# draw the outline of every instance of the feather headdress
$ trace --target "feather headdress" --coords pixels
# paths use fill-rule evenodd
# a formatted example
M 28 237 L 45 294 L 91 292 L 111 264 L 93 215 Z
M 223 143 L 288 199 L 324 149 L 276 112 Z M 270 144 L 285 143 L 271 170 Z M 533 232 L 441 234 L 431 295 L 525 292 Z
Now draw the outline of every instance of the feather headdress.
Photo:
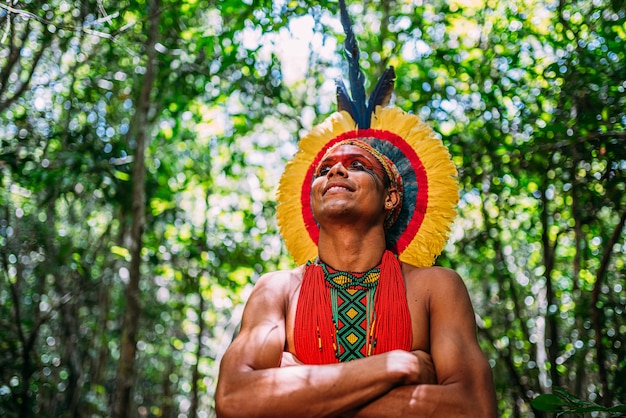
M 364 84 L 365 78 L 359 64 L 359 50 L 344 0 L 340 0 L 341 23 L 346 34 L 345 53 L 348 62 L 351 98 L 342 80 L 337 80 L 337 96 L 338 110 L 300 140 L 299 149 L 294 157 L 287 165 L 279 185 L 278 194 L 277 221 L 287 249 L 297 263 L 301 264 L 316 258 L 319 227 L 313 216 L 310 203 L 312 182 L 315 169 L 329 148 L 344 140 L 357 139 L 366 143 L 393 162 L 398 170 L 403 186 L 401 209 L 394 224 L 386 230 L 387 247 L 399 256 L 400 260 L 419 267 L 431 266 L 445 245 L 451 225 L 456 215 L 455 207 L 458 201 L 457 171 L 451 160 L 448 151 L 429 126 L 413 115 L 394 107 L 388 107 L 392 95 L 395 76 L 394 67 L 389 67 L 379 79 L 368 100 L 366 96 Z

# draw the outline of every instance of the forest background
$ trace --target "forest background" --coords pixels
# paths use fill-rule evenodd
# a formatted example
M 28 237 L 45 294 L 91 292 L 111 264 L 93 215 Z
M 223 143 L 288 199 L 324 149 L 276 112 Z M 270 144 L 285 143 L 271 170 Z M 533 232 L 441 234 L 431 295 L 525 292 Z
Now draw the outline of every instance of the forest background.
M 276 185 L 285 163 L 293 155 L 299 137 L 335 109 L 334 78 L 346 75 L 336 1 L 77 0 L 17 1 L 0 2 L 0 415 L 8 417 L 212 417 L 218 363 L 237 330 L 243 304 L 255 280 L 265 272 L 294 265 L 280 241 L 274 218 Z M 529 404 L 535 396 L 559 389 L 607 408 L 626 400 L 626 244 L 624 228 L 626 217 L 626 8 L 623 0 L 452 0 L 373 0 L 348 2 L 368 79 L 374 80 L 388 64 L 397 68 L 396 105 L 425 119 L 441 136 L 459 170 L 461 200 L 451 239 L 437 263 L 458 270 L 468 286 L 476 310 L 480 343 L 493 369 L 500 413 L 503 417 L 548 416 Z

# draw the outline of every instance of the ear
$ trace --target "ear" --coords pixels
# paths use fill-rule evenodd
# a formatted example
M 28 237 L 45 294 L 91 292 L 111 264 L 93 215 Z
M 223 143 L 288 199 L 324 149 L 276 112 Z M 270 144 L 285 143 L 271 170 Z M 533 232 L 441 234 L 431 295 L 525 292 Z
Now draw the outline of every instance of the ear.
M 399 203 L 400 196 L 396 188 L 389 188 L 385 199 L 384 204 L 386 210 L 393 210 Z

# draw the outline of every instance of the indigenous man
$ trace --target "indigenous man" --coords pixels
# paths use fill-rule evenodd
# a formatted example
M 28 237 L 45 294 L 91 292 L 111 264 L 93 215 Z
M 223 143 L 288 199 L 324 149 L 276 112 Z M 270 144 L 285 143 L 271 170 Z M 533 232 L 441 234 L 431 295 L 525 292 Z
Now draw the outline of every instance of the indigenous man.
M 395 75 L 392 68 L 387 69 L 366 105 L 363 89 L 354 89 L 351 100 L 341 82 L 338 86 L 339 111 L 300 140 L 298 153 L 287 167 L 279 185 L 277 218 L 285 244 L 300 267 L 293 270 L 268 273 L 259 279 L 246 305 L 240 332 L 222 358 L 216 397 L 216 410 L 219 417 L 464 417 L 495 417 L 496 409 L 491 370 L 476 341 L 474 314 L 468 293 L 460 277 L 451 270 L 431 266 L 445 244 L 458 196 L 455 169 L 444 146 L 428 126 L 415 117 L 388 105 Z M 348 39 L 352 36 L 344 8 L 342 18 Z M 351 78 L 352 86 L 360 82 Z

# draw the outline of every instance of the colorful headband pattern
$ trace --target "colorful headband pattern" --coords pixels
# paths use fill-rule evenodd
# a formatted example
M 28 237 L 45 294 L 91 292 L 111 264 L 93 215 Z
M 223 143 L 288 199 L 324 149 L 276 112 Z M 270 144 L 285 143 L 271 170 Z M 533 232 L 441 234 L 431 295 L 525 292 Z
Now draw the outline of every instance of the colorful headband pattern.
M 303 264 L 317 257 L 317 245 L 319 237 L 319 228 L 311 209 L 311 187 L 316 167 L 330 148 L 343 141 L 357 140 L 367 144 L 390 161 L 397 170 L 399 177 L 398 183 L 402 185 L 401 204 L 393 222 L 386 230 L 386 247 L 399 256 L 400 260 L 419 267 L 431 266 L 445 245 L 451 225 L 456 215 L 455 209 L 458 199 L 457 171 L 446 148 L 430 128 L 416 116 L 393 107 L 384 107 L 389 104 L 395 79 L 394 67 L 389 67 L 379 80 L 370 97 L 367 101 L 363 84 L 364 77 L 358 64 L 359 52 L 344 2 L 340 0 L 341 19 L 346 35 L 346 55 L 348 59 L 352 100 L 341 80 L 337 81 L 337 96 L 339 112 L 333 114 L 301 139 L 297 153 L 287 165 L 279 184 L 277 199 L 277 221 L 287 249 L 298 264 Z

